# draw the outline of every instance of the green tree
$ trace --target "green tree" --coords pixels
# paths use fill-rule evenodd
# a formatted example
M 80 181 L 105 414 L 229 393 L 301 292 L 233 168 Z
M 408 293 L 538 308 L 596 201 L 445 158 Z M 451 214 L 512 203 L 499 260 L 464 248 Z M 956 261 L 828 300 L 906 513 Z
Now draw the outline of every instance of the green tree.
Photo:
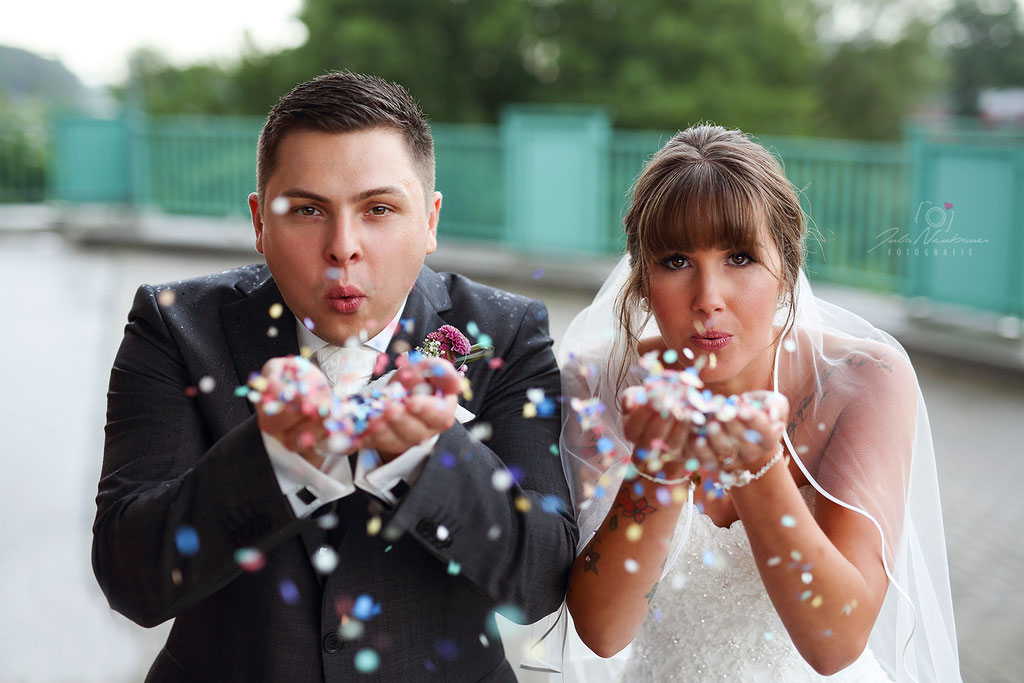
M 958 0 L 940 22 L 938 32 L 943 42 L 949 45 L 948 51 L 951 73 L 951 94 L 955 113 L 970 116 L 976 115 L 978 95 L 983 89 L 997 87 L 1024 87 L 1024 33 L 1020 8 L 1015 0 L 990 0 L 982 4 L 974 0 Z

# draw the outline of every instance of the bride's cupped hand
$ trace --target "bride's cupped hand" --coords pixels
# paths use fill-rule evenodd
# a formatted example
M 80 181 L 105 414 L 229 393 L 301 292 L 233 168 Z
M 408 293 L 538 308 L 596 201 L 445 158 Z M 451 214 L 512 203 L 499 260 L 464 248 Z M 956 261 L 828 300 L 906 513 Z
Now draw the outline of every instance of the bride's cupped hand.
M 623 434 L 634 445 L 633 460 L 638 469 L 651 473 L 660 469 L 664 471 L 667 478 L 672 479 L 690 473 L 684 466 L 685 461 L 690 458 L 691 436 L 693 424 L 690 418 L 691 411 L 681 407 L 665 415 L 651 407 L 643 398 L 644 392 L 643 387 L 630 387 L 621 392 L 620 401 L 623 418 Z
M 698 436 L 693 439 L 693 451 L 706 465 L 730 472 L 742 470 L 756 470 L 770 460 L 777 450 L 788 422 L 789 404 L 785 396 L 776 392 L 760 390 L 741 394 L 735 417 L 726 421 L 710 418 L 705 428 L 706 436 Z

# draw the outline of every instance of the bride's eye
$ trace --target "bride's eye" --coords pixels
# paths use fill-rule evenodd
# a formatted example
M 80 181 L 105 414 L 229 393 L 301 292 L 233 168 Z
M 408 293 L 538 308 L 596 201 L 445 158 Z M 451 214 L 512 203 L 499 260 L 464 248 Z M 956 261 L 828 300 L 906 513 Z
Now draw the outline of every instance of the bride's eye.
M 741 252 L 740 252 L 729 255 L 728 259 L 729 265 L 743 266 L 754 263 L 754 259 L 748 254 Z
M 688 265 L 688 259 L 680 254 L 671 254 L 661 260 L 660 265 L 670 270 L 680 270 Z

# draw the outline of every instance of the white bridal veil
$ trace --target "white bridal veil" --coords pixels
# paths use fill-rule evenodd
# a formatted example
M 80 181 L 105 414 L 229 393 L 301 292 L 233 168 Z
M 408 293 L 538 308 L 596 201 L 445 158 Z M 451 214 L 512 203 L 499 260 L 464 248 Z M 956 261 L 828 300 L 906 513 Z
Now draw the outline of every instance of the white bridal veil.
M 775 351 L 774 389 L 790 398 L 790 428 L 784 444 L 819 495 L 867 517 L 876 526 L 890 586 L 868 643 L 876 658 L 896 681 L 960 681 L 960 677 L 934 453 L 926 410 L 913 368 L 903 348 L 893 338 L 856 315 L 814 297 L 805 275 L 801 273 L 794 296 L 777 312 L 776 323 L 781 331 L 792 306 L 796 306 L 795 322 Z M 615 301 L 629 274 L 629 255 L 621 259 L 590 305 L 572 321 L 557 352 L 563 371 L 564 413 L 561 452 L 580 526 L 579 553 L 587 544 L 609 510 L 625 471 L 621 460 L 633 450 L 622 434 L 617 397 L 623 387 L 642 383 L 635 352 L 621 340 Z M 565 606 L 556 625 L 544 624 L 552 629 L 534 655 L 557 671 L 564 651 L 565 672 L 587 670 L 587 681 L 613 676 L 614 667 L 601 666 L 579 641 L 567 648 Z M 583 430 L 570 404 L 571 398 L 598 398 L 605 406 L 603 435 L 614 442 L 614 453 L 605 441 L 598 449 L 594 433 Z M 659 334 L 650 314 L 634 311 L 641 338 Z M 677 533 L 671 559 L 686 540 Z M 624 383 L 619 383 L 620 367 L 628 368 Z M 534 628 L 538 637 L 548 629 Z

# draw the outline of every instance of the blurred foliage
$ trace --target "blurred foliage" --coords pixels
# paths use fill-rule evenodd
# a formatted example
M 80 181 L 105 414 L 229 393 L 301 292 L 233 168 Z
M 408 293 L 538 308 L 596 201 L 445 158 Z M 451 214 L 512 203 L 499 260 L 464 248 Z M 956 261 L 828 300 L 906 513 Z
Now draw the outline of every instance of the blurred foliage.
M 982 3 L 971 0 L 957 0 L 938 27 L 939 34 L 949 45 L 949 57 L 952 73 L 950 88 L 954 114 L 969 116 L 977 114 L 977 96 L 983 89 L 1009 87 L 1024 88 L 1024 33 L 1020 8 L 1015 0 L 992 0 Z
M 950 82 L 960 111 L 969 113 L 979 85 L 1003 86 L 1024 83 L 1024 43 L 1016 4 L 992 0 L 960 0 L 942 17 L 925 17 L 910 0 L 878 4 L 873 0 L 692 0 L 685 2 L 643 0 L 307 0 L 299 16 L 309 35 L 302 46 L 267 55 L 250 45 L 235 64 L 199 64 L 177 69 L 146 49 L 132 59 L 132 78 L 119 95 L 157 113 L 265 114 L 275 101 L 297 83 L 334 68 L 378 74 L 406 85 L 434 120 L 449 122 L 494 122 L 505 103 L 536 102 L 605 105 L 619 127 L 672 130 L 704 119 L 762 134 L 823 135 L 867 139 L 899 139 L 906 118 L 921 109 L 935 108 Z M 837 40 L 822 35 L 821 26 L 851 5 L 861 5 L 880 25 L 898 5 L 904 17 L 897 35 L 883 38 L 872 27 Z M 956 40 L 936 41 L 937 28 Z
M 13 105 L 10 99 L 0 95 L 0 202 L 38 202 L 45 196 L 49 153 L 46 127 L 34 116 L 28 114 L 25 107 Z

